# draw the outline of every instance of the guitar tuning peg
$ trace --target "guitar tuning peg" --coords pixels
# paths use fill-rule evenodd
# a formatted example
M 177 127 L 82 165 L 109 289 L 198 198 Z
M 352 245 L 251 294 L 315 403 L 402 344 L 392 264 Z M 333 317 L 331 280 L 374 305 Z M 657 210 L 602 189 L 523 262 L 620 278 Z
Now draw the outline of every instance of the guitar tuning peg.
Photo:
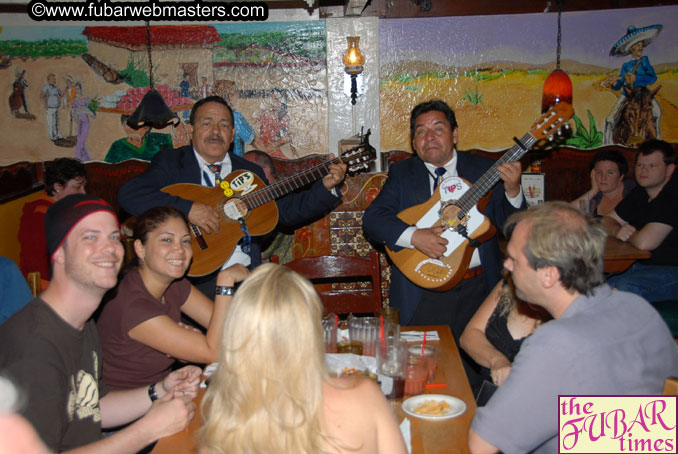
M 548 136 L 548 140 L 549 142 L 553 142 L 554 140 L 554 138 L 552 134 Z
M 557 135 L 560 136 L 564 135 L 563 134 L 562 130 L 559 128 L 557 131 Z
M 571 127 L 569 123 L 567 122 L 565 122 L 563 126 L 564 129 L 569 130 Z

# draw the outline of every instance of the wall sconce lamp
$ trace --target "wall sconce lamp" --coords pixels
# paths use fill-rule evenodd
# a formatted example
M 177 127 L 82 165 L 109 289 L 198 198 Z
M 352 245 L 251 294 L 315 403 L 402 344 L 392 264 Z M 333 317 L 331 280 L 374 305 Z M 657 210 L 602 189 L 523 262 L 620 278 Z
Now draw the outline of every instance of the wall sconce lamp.
M 363 72 L 363 66 L 365 62 L 365 58 L 359 48 L 359 43 L 360 37 L 356 36 L 347 36 L 348 48 L 342 59 L 342 61 L 345 67 L 345 72 L 351 76 L 351 104 L 355 106 L 357 95 L 357 76 Z

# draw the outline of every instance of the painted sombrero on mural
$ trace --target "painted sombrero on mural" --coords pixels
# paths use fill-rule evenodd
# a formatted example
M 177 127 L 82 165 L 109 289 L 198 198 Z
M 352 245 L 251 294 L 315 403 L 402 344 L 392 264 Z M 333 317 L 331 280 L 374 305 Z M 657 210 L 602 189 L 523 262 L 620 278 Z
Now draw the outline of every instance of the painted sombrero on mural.
M 658 35 L 662 28 L 661 23 L 649 26 L 638 28 L 631 26 L 627 29 L 627 33 L 615 43 L 610 52 L 610 56 L 625 56 L 631 53 L 630 48 L 638 42 L 643 42 L 643 48 L 647 47 Z

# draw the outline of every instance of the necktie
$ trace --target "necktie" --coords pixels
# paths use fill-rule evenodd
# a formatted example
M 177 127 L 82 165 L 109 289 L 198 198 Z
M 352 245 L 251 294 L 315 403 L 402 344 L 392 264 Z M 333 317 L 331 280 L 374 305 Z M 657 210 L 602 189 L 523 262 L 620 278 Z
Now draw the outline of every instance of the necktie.
M 215 186 L 220 184 L 221 182 L 221 170 L 222 166 L 221 163 L 217 163 L 213 164 L 208 164 L 208 168 L 214 175 Z
M 442 179 L 442 176 L 446 173 L 446 169 L 443 167 L 439 167 L 435 169 L 436 178 L 435 179 L 434 186 L 434 190 L 437 188 L 440 183 Z

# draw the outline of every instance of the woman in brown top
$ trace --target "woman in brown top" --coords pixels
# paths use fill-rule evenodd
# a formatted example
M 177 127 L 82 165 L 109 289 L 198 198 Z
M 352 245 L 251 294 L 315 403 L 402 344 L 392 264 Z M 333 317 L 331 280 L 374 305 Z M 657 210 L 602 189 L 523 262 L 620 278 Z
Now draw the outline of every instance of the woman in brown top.
M 105 305 L 97 324 L 103 348 L 103 380 L 110 389 L 126 389 L 155 383 L 167 374 L 175 360 L 202 364 L 217 361 L 224 319 L 232 297 L 228 294 L 217 295 L 213 303 L 184 277 L 192 258 L 191 238 L 187 219 L 183 213 L 171 207 L 155 207 L 139 216 L 134 227 L 134 247 L 139 263 L 127 272 L 116 288 L 114 297 Z M 247 276 L 249 270 L 241 265 L 235 265 L 219 272 L 216 284 L 228 290 Z M 182 312 L 207 329 L 205 334 L 180 323 Z

